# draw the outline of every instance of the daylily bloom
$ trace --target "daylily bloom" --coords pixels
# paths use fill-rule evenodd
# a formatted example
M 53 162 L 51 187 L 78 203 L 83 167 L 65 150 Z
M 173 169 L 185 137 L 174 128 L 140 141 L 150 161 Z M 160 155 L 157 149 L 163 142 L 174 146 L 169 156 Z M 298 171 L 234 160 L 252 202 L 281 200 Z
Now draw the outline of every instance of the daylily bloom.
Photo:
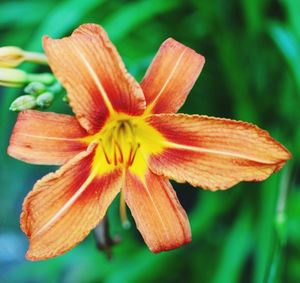
M 158 252 L 176 248 L 191 241 L 191 232 L 187 217 L 177 198 L 168 178 L 214 191 L 227 189 L 241 181 L 261 181 L 280 169 L 290 157 L 290 153 L 266 132 L 251 124 L 237 121 L 196 115 L 174 114 L 182 105 L 204 65 L 204 57 L 173 39 L 165 40 L 140 84 L 127 72 L 115 48 L 102 28 L 93 24 L 85 24 L 76 29 L 71 36 L 57 40 L 44 36 L 43 45 L 51 68 L 68 93 L 70 104 L 76 116 L 40 112 L 31 110 L 20 113 L 12 134 L 8 151 L 11 156 L 30 163 L 63 165 L 59 170 L 46 176 L 37 182 L 24 201 L 21 219 L 21 227 L 31 242 L 26 257 L 32 260 L 45 259 L 59 255 L 69 250 L 86 237 L 105 215 L 110 204 L 120 192 L 121 219 L 126 222 L 126 203 L 130 210 L 140 232 L 151 251 Z

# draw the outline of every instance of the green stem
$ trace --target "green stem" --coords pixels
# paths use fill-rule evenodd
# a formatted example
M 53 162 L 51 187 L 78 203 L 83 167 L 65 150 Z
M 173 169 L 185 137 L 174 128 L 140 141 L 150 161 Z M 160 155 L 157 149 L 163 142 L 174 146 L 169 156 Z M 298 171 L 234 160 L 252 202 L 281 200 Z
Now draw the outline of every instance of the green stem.
M 45 73 L 41 74 L 27 74 L 28 82 L 38 82 L 42 83 L 46 85 L 50 85 L 54 83 L 55 82 L 55 78 L 52 74 L 48 73 Z
M 286 244 L 287 238 L 287 231 L 286 226 L 287 222 L 285 210 L 286 208 L 286 202 L 288 191 L 290 180 L 291 173 L 290 166 L 287 166 L 283 173 L 280 183 L 279 188 L 277 205 L 275 219 L 274 218 L 275 230 L 275 239 L 273 252 L 270 261 L 269 267 L 267 270 L 266 276 L 264 282 L 271 283 L 275 281 L 280 263 L 282 254 L 282 250 Z
M 62 90 L 62 86 L 57 80 L 54 84 L 48 87 L 48 91 L 49 91 L 55 94 L 59 94 Z
M 24 54 L 26 62 L 27 61 L 34 63 L 48 65 L 48 60 L 45 54 L 41 53 L 25 51 Z

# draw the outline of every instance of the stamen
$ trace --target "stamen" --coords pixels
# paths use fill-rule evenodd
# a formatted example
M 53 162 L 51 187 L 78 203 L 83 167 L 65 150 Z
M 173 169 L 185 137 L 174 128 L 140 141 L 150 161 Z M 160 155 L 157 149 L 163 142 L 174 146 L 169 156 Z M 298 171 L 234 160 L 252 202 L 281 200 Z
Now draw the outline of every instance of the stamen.
M 130 144 L 130 152 L 129 152 L 127 165 L 130 166 L 130 162 L 132 158 L 133 151 L 133 147 L 131 142 Z
M 117 148 L 119 151 L 120 159 L 119 157 L 119 162 L 122 163 L 123 163 L 124 160 L 122 151 L 120 146 L 118 142 L 115 142 L 115 144 Z
M 99 139 L 103 153 L 108 164 L 111 164 L 115 166 L 122 164 L 127 167 L 132 166 L 140 144 L 135 141 L 135 135 L 133 127 L 135 125 L 131 125 L 130 121 L 125 120 L 121 120 L 116 122 L 116 124 L 102 133 L 104 139 Z M 106 142 L 109 143 L 109 147 L 105 149 Z
M 128 166 L 131 166 L 133 163 L 136 156 L 137 152 L 140 147 L 140 143 L 138 143 L 133 153 L 132 158 L 131 155 L 131 151 L 130 153 L 130 157 L 131 157 L 128 161 Z
M 118 163 L 117 162 L 117 158 L 116 145 L 114 141 L 114 151 L 113 149 L 114 153 L 114 164 L 116 167 Z
M 109 159 L 107 154 L 105 150 L 105 147 L 104 147 L 102 139 L 100 139 L 100 142 L 102 150 L 104 154 L 106 160 L 108 164 L 112 164 L 111 163 L 110 159 Z

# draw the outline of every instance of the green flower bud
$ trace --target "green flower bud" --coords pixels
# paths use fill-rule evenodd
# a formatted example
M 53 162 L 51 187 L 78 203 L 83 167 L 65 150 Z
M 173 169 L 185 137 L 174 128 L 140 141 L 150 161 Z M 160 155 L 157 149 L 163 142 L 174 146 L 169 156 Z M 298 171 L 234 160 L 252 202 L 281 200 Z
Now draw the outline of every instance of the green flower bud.
M 0 50 L 0 67 L 7 68 L 13 68 L 21 64 L 24 60 L 24 54 L 23 50 L 17 47 L 11 46 L 7 46 L 5 47 L 1 47 Z
M 12 87 L 20 87 L 27 83 L 32 82 L 38 82 L 46 85 L 50 85 L 54 84 L 56 80 L 54 76 L 50 73 L 34 74 L 25 72 L 25 71 L 19 69 L 1 68 L 0 69 L 0 85 Z
M 12 68 L 16 67 L 25 61 L 31 62 L 39 64 L 48 64 L 48 62 L 47 58 L 44 54 L 35 52 L 31 52 L 25 51 L 20 48 L 13 46 L 7 46 L 3 47 L 0 47 L 0 67 L 8 68 Z
M 13 111 L 21 111 L 35 108 L 37 104 L 36 103 L 36 99 L 34 96 L 30 95 L 24 95 L 20 96 L 12 102 L 11 107 L 10 105 L 10 110 Z
M 38 95 L 46 91 L 46 87 L 43 83 L 37 82 L 33 82 L 29 84 L 24 88 L 24 92 L 32 95 Z
M 23 71 L 18 69 L 14 69 L 0 68 L 0 85 L 12 87 L 19 87 L 27 83 L 28 81 L 28 75 L 27 73 Z
M 42 107 L 40 108 L 45 108 L 50 106 L 54 98 L 54 94 L 50 92 L 45 92 L 41 94 L 37 97 L 36 102 L 37 106 Z

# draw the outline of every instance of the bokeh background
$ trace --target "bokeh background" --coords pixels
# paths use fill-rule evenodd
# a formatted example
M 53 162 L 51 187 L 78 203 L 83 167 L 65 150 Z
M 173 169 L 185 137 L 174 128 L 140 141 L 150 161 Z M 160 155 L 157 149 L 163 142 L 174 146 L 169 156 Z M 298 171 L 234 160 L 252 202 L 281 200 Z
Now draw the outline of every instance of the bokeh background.
M 267 130 L 293 153 L 293 158 L 281 171 L 262 183 L 242 183 L 227 191 L 213 193 L 184 184 L 174 184 L 179 197 L 189 216 L 193 235 L 192 243 L 174 251 L 154 255 L 147 249 L 134 225 L 128 231 L 121 228 L 118 212 L 118 201 L 108 210 L 112 235 L 120 235 L 123 241 L 113 248 L 113 259 L 109 262 L 105 255 L 96 249 L 92 232 L 85 241 L 63 256 L 42 262 L 28 262 L 24 257 L 27 246 L 26 238 L 19 228 L 19 216 L 23 198 L 41 176 L 55 169 L 54 167 L 29 165 L 10 158 L 6 153 L 9 137 L 17 115 L 8 110 L 12 101 L 24 92 L 20 89 L 0 88 L 0 276 L 0 282 L 27 283 L 46 283 L 63 282 L 67 283 L 126 282 L 204 282 L 223 283 L 246 282 L 300 282 L 300 95 L 300 0 L 216 0 L 212 1 L 192 0 L 146 0 L 136 1 L 114 0 L 58 0 L 54 1 L 14 0 L 0 0 L 0 46 L 15 45 L 33 51 L 41 51 L 41 38 L 44 33 L 58 38 L 68 34 L 81 23 L 91 22 L 103 25 L 120 52 L 130 72 L 140 81 L 159 46 L 167 37 L 172 37 L 194 49 L 206 57 L 206 65 L 181 112 L 203 114 L 252 122 Z M 69 107 L 59 96 L 48 111 L 70 113 Z M 22 65 L 25 70 L 44 71 L 48 69 L 35 69 L 30 65 Z

